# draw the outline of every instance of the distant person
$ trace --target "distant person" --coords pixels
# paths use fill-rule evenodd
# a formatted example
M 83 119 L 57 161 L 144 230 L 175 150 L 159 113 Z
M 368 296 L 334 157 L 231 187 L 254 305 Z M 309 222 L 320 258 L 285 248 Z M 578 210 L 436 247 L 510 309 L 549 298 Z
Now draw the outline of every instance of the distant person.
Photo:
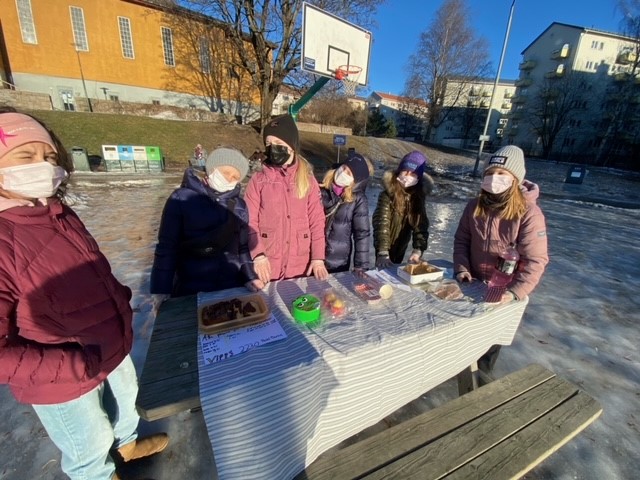
M 501 148 L 488 158 L 485 166 L 479 195 L 468 202 L 460 220 L 454 238 L 454 272 L 458 282 L 468 282 L 473 280 L 488 281 L 491 277 L 500 252 L 511 243 L 515 243 L 520 256 L 520 260 L 511 284 L 502 296 L 500 304 L 523 299 L 532 292 L 540 281 L 548 261 L 545 218 L 537 203 L 539 189 L 537 185 L 525 179 L 525 161 L 523 152 L 518 146 L 510 145 Z M 494 346 L 479 362 L 480 368 L 488 372 L 493 368 L 499 352 L 499 346 Z
M 327 172 L 321 186 L 321 191 L 325 217 L 326 249 L 325 264 L 329 273 L 349 271 L 351 267 L 351 258 L 353 254 L 354 270 L 359 274 L 363 274 L 369 267 L 370 224 L 368 200 L 365 192 L 370 173 L 370 168 L 366 159 L 358 154 L 354 154 L 343 163 Z
M 318 184 L 313 175 L 312 167 L 299 153 L 299 134 L 294 120 L 289 114 L 273 118 L 264 128 L 263 135 L 267 156 L 262 171 L 254 173 L 247 186 L 245 196 L 249 211 L 249 243 L 256 273 L 262 282 L 312 275 L 323 281 L 329 276 L 324 263 L 325 255 L 324 214 Z
M 166 201 L 161 220 L 151 277 L 151 294 L 175 297 L 242 286 L 251 291 L 257 291 L 263 287 L 253 269 L 248 244 L 248 210 L 245 202 L 240 196 L 240 183 L 248 173 L 248 161 L 240 151 L 232 148 L 222 147 L 215 149 L 209 156 L 205 163 L 206 176 L 192 169 L 186 169 L 181 187 L 175 190 Z
M 34 117 L 5 108 L 0 111 L 0 259 L 0 382 L 8 385 L 17 401 L 32 405 L 49 437 L 62 453 L 61 468 L 72 479 L 117 479 L 114 460 L 129 461 L 162 451 L 169 443 L 165 433 L 137 439 L 138 416 L 135 405 L 138 390 L 135 368 L 129 355 L 133 338 L 130 288 L 120 284 L 111 272 L 109 263 L 77 215 L 63 203 L 67 180 L 72 169 L 68 154 L 55 134 Z
M 429 221 L 426 211 L 425 201 L 433 186 L 433 181 L 430 176 L 425 173 L 427 158 L 420 151 L 413 151 L 404 156 L 396 169 L 386 171 L 383 175 L 383 189 L 379 196 L 376 208 L 372 218 L 374 233 L 374 245 L 376 257 L 376 268 L 381 269 L 390 267 L 394 264 L 402 264 L 410 241 L 412 244 L 412 250 L 409 257 L 409 263 L 419 263 L 427 248 L 429 232 Z
M 196 169 L 204 171 L 205 169 L 205 163 L 207 156 L 207 151 L 203 148 L 201 144 L 197 144 L 194 150 L 192 158 L 190 163 L 192 167 L 196 168 Z

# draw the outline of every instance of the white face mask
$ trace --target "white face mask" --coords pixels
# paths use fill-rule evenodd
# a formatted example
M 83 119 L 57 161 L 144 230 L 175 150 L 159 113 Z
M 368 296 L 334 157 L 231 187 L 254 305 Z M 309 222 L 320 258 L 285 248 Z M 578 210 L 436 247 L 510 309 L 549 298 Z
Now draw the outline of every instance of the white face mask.
M 236 186 L 238 182 L 236 181 L 231 182 L 227 181 L 223 174 L 219 172 L 219 169 L 214 169 L 213 173 L 207 177 L 207 181 L 210 187 L 218 192 L 223 193 L 233 190 Z
M 67 172 L 60 166 L 55 166 L 48 162 L 43 162 L 0 168 L 0 174 L 2 178 L 0 185 L 5 190 L 20 195 L 26 198 L 47 198 L 53 196 L 61 184 L 68 176 Z
M 402 174 L 398 175 L 397 180 L 401 183 L 404 188 L 408 188 L 413 186 L 417 184 L 418 182 L 418 178 L 414 176 L 402 173 Z
M 500 194 L 505 192 L 512 186 L 513 182 L 513 178 L 508 175 L 486 175 L 483 179 L 481 185 L 482 189 L 489 193 L 496 194 Z
M 354 178 L 350 175 L 346 173 L 345 169 L 341 167 L 337 171 L 334 177 L 334 181 L 337 186 L 342 187 L 347 187 L 353 184 Z

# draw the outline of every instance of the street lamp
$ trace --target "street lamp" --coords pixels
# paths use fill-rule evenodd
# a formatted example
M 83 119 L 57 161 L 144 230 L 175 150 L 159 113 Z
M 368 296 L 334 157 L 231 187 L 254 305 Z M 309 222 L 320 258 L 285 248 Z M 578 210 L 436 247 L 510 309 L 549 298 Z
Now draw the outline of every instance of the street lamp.
M 513 0 L 510 9 L 508 21 L 498 68 L 493 87 L 486 119 L 482 136 L 480 138 L 480 144 L 473 172 L 473 177 L 477 176 L 477 172 L 483 149 L 487 137 L 487 133 L 491 115 L 493 102 L 503 63 L 511 27 L 512 18 L 516 1 L 517 0 Z
M 108 87 L 101 87 L 99 88 L 103 91 L 105 99 L 106 101 L 107 99 L 107 93 L 109 89 Z
M 87 90 L 81 62 L 78 45 L 75 43 L 71 44 L 75 47 L 76 52 L 79 65 L 79 68 L 85 96 L 87 98 L 88 106 L 90 112 L 93 113 L 93 108 L 91 103 L 91 99 L 89 98 Z

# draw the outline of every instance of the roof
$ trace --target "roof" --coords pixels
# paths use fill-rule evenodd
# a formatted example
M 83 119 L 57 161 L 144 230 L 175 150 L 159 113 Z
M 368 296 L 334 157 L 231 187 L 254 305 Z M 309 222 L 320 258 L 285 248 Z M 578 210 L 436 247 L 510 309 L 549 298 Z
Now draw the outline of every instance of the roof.
M 549 30 L 555 26 L 561 26 L 575 29 L 580 31 L 583 33 L 595 33 L 595 34 L 607 36 L 630 41 L 637 42 L 637 39 L 622 34 L 598 29 L 579 26 L 558 22 L 553 22 L 541 33 L 526 47 L 522 50 L 521 55 L 524 55 L 526 50 L 528 49 L 536 42 Z
M 427 103 L 421 99 L 417 99 L 409 97 L 403 96 L 394 95 L 389 93 L 389 94 L 377 91 L 374 91 L 373 94 L 378 95 L 381 99 L 385 99 L 396 102 L 401 103 L 409 103 L 421 105 L 426 107 Z

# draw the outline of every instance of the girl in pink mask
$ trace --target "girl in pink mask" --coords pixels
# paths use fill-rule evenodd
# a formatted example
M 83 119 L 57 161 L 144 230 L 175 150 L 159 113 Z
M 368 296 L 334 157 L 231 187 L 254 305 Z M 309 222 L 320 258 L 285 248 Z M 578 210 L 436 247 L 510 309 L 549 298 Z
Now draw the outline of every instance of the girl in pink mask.
M 61 468 L 72 479 L 116 479 L 114 458 L 124 462 L 162 451 L 168 443 L 167 434 L 159 434 L 137 440 L 138 416 L 136 412 L 137 380 L 134 366 L 129 355 L 132 344 L 132 312 L 129 302 L 132 292 L 114 277 L 107 260 L 77 215 L 64 202 L 65 184 L 72 166 L 66 151 L 56 135 L 34 117 L 6 108 L 0 110 L 0 383 L 7 384 L 18 402 L 31 404 L 50 438 L 62 452 Z
M 537 185 L 524 179 L 525 175 L 525 163 L 523 151 L 517 146 L 510 145 L 501 148 L 488 158 L 485 167 L 479 195 L 468 203 L 459 222 L 455 235 L 453 256 L 456 279 L 460 282 L 477 280 L 488 281 L 492 275 L 499 253 L 511 243 L 516 244 L 520 257 L 519 265 L 506 293 L 502 296 L 501 304 L 522 299 L 531 293 L 539 282 L 548 262 L 545 217 L 536 202 L 540 192 Z M 490 371 L 497 357 L 498 349 L 494 347 L 478 364 L 486 371 Z
M 370 173 L 370 165 L 362 155 L 355 153 L 337 168 L 328 171 L 320 188 L 325 215 L 326 251 L 325 263 L 329 273 L 348 271 L 351 267 L 351 261 L 352 255 L 354 268 L 357 274 L 362 275 L 369 267 L 370 223 L 368 201 L 365 191 Z
M 412 244 L 412 250 L 409 257 L 409 263 L 420 263 L 423 253 L 427 250 L 429 221 L 426 211 L 425 200 L 427 195 L 432 191 L 433 181 L 424 171 L 427 163 L 427 158 L 420 151 L 413 151 L 403 157 L 396 170 L 385 172 L 383 176 L 383 190 L 380 194 L 372 219 L 374 234 L 374 245 L 376 256 L 376 267 L 380 269 L 389 267 L 403 262 L 410 240 Z

